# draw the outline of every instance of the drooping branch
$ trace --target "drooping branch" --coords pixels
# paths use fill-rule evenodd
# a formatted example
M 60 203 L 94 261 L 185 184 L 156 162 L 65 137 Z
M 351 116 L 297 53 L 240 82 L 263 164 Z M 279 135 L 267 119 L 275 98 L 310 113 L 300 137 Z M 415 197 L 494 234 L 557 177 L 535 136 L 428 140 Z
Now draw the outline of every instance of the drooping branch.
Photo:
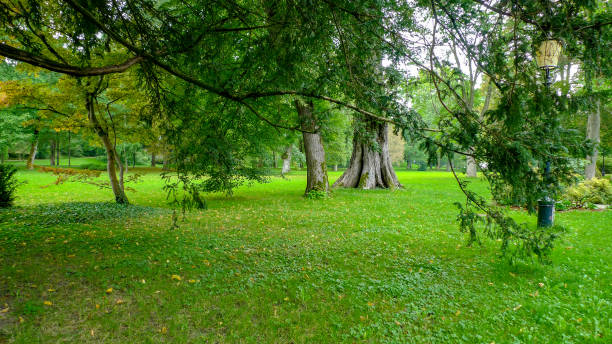
M 143 58 L 138 56 L 127 59 L 126 61 L 120 64 L 110 65 L 99 67 L 80 67 L 54 61 L 42 56 L 38 56 L 21 49 L 16 48 L 0 42 L 0 55 L 11 59 L 23 62 L 49 70 L 73 76 L 95 76 L 116 73 L 120 73 L 125 71 L 134 65 L 143 61 Z

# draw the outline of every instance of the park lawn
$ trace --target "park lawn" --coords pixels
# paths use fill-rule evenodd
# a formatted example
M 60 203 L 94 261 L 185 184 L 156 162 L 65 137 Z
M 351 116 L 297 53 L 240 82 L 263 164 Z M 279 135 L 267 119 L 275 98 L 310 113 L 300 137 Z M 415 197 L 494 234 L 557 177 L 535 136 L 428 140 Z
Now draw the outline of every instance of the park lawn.
M 393 191 L 336 190 L 330 199 L 312 200 L 302 197 L 306 173 L 294 172 L 287 180 L 272 178 L 270 183 L 239 188 L 232 197 L 209 195 L 209 210 L 178 214 L 178 228 L 173 228 L 172 207 L 167 203 L 158 174 L 148 173 L 128 196 L 134 205 L 126 209 L 111 203 L 111 192 L 91 185 L 72 183 L 53 185 L 53 176 L 21 170 L 17 177 L 28 182 L 19 189 L 18 209 L 0 212 L 0 343 L 74 342 L 79 343 L 237 342 L 254 343 L 331 343 L 346 342 L 433 343 L 466 342 L 587 343 L 612 341 L 612 211 L 571 211 L 557 214 L 557 222 L 567 227 L 567 233 L 556 244 L 550 265 L 522 261 L 512 265 L 499 256 L 499 243 L 484 239 L 481 246 L 466 247 L 466 236 L 457 230 L 455 201 L 464 200 L 449 172 L 398 172 L 405 189 Z M 518 211 L 516 217 L 534 223 L 536 219 Z M 484 181 L 474 181 L 475 188 L 485 190 Z M 341 173 L 330 172 L 332 181 Z

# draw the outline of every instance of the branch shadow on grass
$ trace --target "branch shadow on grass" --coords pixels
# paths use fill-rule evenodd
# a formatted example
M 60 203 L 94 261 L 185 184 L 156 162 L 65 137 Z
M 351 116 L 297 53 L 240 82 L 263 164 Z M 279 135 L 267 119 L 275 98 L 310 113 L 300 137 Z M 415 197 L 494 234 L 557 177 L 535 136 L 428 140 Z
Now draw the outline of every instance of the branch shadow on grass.
M 57 225 L 87 223 L 92 223 L 97 221 L 112 220 L 116 221 L 127 218 L 138 218 L 144 216 L 169 213 L 167 209 L 163 209 L 143 206 L 131 205 L 123 205 L 111 202 L 65 202 L 63 203 L 51 203 L 25 207 L 16 207 L 0 210 L 0 225 L 7 224 L 18 226 L 48 227 Z

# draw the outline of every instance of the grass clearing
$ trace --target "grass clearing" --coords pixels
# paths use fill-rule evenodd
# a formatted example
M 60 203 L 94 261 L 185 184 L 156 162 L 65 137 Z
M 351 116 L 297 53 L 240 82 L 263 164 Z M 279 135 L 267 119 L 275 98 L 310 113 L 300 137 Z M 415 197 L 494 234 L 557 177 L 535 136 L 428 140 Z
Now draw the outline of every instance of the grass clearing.
M 568 227 L 568 233 L 556 243 L 551 264 L 523 263 L 511 266 L 498 257 L 498 243 L 485 240 L 482 246 L 465 247 L 466 238 L 457 230 L 455 201 L 464 200 L 449 172 L 397 172 L 405 190 L 335 190 L 331 199 L 313 200 L 302 198 L 306 172 L 294 172 L 288 179 L 272 178 L 271 183 L 239 188 L 232 197 L 217 195 L 208 196 L 209 211 L 192 211 L 179 218 L 180 229 L 171 229 L 172 209 L 166 202 L 161 180 L 157 173 L 147 173 L 128 196 L 135 206 L 126 209 L 110 204 L 112 193 L 92 185 L 72 183 L 51 186 L 54 176 L 22 170 L 17 177 L 28 182 L 19 189 L 17 208 L 0 213 L 0 342 L 30 343 L 45 342 L 114 343 L 137 342 L 231 342 L 262 343 L 341 342 L 404 343 L 610 342 L 612 337 L 612 211 L 572 211 L 557 214 L 557 222 Z M 516 216 L 535 224 L 535 217 L 517 211 Z M 474 186 L 483 190 L 485 182 L 475 181 Z M 330 180 L 335 180 L 341 172 L 330 172 Z

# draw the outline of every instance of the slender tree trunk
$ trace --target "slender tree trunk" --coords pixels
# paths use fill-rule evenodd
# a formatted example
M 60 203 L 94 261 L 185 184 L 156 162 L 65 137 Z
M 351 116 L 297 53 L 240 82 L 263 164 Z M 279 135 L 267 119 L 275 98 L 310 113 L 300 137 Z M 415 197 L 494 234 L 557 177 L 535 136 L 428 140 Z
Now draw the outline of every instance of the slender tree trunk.
M 156 164 L 155 155 L 153 152 L 151 155 L 151 167 L 156 167 Z
M 68 152 L 68 167 L 71 167 L 71 133 L 69 130 L 68 135 L 68 144 L 67 148 Z
M 272 152 L 273 158 L 273 167 L 274 169 L 278 168 L 277 160 L 276 156 L 276 152 L 274 151 Z
M 388 144 L 388 127 L 387 123 L 382 123 L 370 121 L 366 124 L 366 130 L 370 133 L 365 137 L 376 137 L 376 142 L 379 149 L 375 149 L 369 141 L 356 133 L 353 139 L 353 150 L 350 162 L 348 167 L 339 179 L 334 183 L 333 187 L 342 187 L 368 189 L 383 188 L 389 188 L 393 189 L 402 187 L 398 180 L 391 163 Z
M 38 147 L 39 135 L 39 131 L 38 129 L 34 129 L 33 136 L 30 148 L 29 154 L 26 165 L 27 169 L 31 170 L 34 168 L 34 164 L 37 151 Z
M 50 166 L 55 166 L 55 142 L 56 141 L 52 140 L 50 142 L 50 158 L 49 156 L 50 162 Z
M 130 204 L 124 191 L 123 182 L 123 168 L 115 148 L 111 142 L 108 134 L 104 128 L 101 125 L 95 114 L 94 102 L 94 98 L 93 94 L 87 93 L 86 102 L 89 120 L 94 130 L 101 140 L 107 153 L 107 170 L 111 186 L 117 203 L 124 204 Z M 119 166 L 120 172 L 120 179 L 117 178 L 116 166 Z
M 60 141 L 59 132 L 56 132 L 56 150 L 57 152 L 55 160 L 56 166 L 60 167 Z
M 598 147 L 597 147 L 600 142 L 600 132 L 601 100 L 597 99 L 595 102 L 595 107 L 594 111 L 590 112 L 588 117 L 587 126 L 587 138 L 595 144 L 592 154 L 587 156 L 587 160 L 590 162 L 585 166 L 585 179 L 589 180 L 595 177 L 597 168 L 596 164 L 598 156 Z
M 124 162 L 124 164 L 123 171 L 120 171 L 120 175 L 122 180 L 123 178 L 123 172 L 127 173 L 128 171 L 129 164 L 128 161 L 128 155 L 127 150 L 125 146 L 123 146 Z M 122 183 L 123 185 L 123 180 Z
M 446 172 L 451 172 L 451 168 L 452 162 L 451 160 L 448 160 L 446 166 Z
M 338 164 L 334 164 L 333 167 L 333 171 L 336 172 L 338 171 Z
M 291 165 L 292 146 L 288 145 L 285 150 L 285 151 L 282 156 L 283 163 L 281 173 L 281 175 L 284 175 L 290 172 L 291 166 Z
M 322 138 L 318 130 L 312 100 L 305 103 L 296 99 L 295 104 L 298 114 L 299 121 L 301 125 L 303 137 L 307 168 L 307 186 L 305 192 L 307 195 L 312 190 L 329 192 L 329 184 L 325 159 L 325 153 Z

